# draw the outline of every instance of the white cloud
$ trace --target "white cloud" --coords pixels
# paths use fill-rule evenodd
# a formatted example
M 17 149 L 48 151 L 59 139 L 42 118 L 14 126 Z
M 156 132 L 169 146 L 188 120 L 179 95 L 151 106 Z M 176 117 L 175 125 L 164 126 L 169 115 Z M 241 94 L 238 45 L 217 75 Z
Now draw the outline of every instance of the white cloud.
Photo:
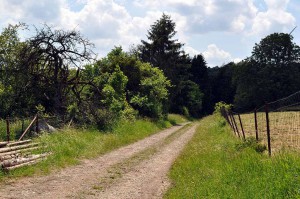
M 66 28 L 73 29 L 75 28 L 81 32 L 87 37 L 94 42 L 96 46 L 96 50 L 100 53 L 100 56 L 104 56 L 115 46 L 122 46 L 126 49 L 128 49 L 130 45 L 140 42 L 140 38 L 141 34 L 145 35 L 147 26 L 147 29 L 150 25 L 150 19 L 154 13 L 149 13 L 145 18 L 133 17 L 129 14 L 125 7 L 118 4 L 114 1 L 100 0 L 90 0 L 78 11 L 73 11 L 66 8 L 63 13 L 61 24 L 61 27 Z
M 289 2 L 289 0 L 265 0 L 265 2 L 267 6 L 267 11 L 263 12 L 258 12 L 256 16 L 253 20 L 253 22 L 252 29 L 250 33 L 252 34 L 261 35 L 268 34 L 274 32 L 280 32 L 288 30 L 295 26 L 296 20 L 292 14 L 286 11 L 287 5 Z
M 246 23 L 247 19 L 245 16 L 241 15 L 239 16 L 232 21 L 231 25 L 232 31 L 236 32 L 240 32 L 244 31 L 245 27 L 246 27 Z
M 0 3 L 1 23 L 4 25 L 8 25 L 4 23 L 10 22 L 13 23 L 22 22 L 26 22 L 31 24 L 42 23 L 49 21 L 54 22 L 52 23 L 57 23 L 60 17 L 61 8 L 66 5 L 65 0 L 58 0 L 44 1 L 28 0 L 24 1 L 22 0 L 1 0 Z
M 250 24 L 253 17 L 255 17 L 257 10 L 253 2 L 254 0 L 189 0 L 181 1 L 183 0 L 163 0 L 165 1 L 157 0 L 135 0 L 135 5 L 142 7 L 148 7 L 151 9 L 170 10 L 186 17 L 189 25 L 189 31 L 195 34 L 204 34 L 213 31 L 243 31 L 246 27 L 250 27 Z
M 193 56 L 201 54 L 201 52 L 197 50 L 190 46 L 185 46 L 184 49 L 186 53 L 190 55 L 190 57 L 194 57 Z
M 227 63 L 232 61 L 237 62 L 241 60 L 242 59 L 236 58 L 232 58 L 231 54 L 230 53 L 225 51 L 221 49 L 215 44 L 212 44 L 208 45 L 207 49 L 202 53 L 206 61 L 210 67 L 219 66 L 220 66 Z

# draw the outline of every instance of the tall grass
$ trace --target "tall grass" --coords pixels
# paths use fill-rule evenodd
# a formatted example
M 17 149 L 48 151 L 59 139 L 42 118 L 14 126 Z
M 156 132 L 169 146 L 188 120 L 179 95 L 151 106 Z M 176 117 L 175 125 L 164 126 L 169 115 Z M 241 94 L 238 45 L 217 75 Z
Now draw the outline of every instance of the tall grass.
M 289 152 L 283 152 L 270 158 L 266 154 L 258 153 L 252 148 L 242 144 L 237 138 L 233 136 L 231 130 L 219 116 L 213 115 L 202 120 L 195 136 L 175 163 L 171 169 L 170 176 L 173 182 L 172 188 L 166 193 L 165 198 L 236 198 L 240 199 L 245 198 L 300 198 L 300 155 Z
M 51 134 L 45 134 L 36 139 L 36 141 L 41 143 L 46 147 L 41 150 L 48 152 L 52 152 L 52 155 L 42 162 L 37 165 L 18 169 L 7 174 L 0 171 L 0 181 L 7 177 L 15 176 L 16 177 L 32 175 L 46 174 L 56 169 L 62 168 L 79 163 L 82 158 L 93 158 L 124 145 L 131 143 L 155 133 L 164 128 L 172 125 L 167 121 L 163 121 L 155 122 L 143 119 L 132 122 L 126 121 L 116 125 L 113 132 L 101 132 L 95 129 L 67 129 Z

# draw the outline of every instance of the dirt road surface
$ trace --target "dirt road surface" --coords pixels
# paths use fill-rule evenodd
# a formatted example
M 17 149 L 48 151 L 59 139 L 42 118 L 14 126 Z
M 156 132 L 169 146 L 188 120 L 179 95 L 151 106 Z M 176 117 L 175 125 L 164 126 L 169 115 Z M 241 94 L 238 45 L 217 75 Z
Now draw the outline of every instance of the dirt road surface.
M 161 198 L 165 190 L 169 187 L 170 183 L 167 177 L 167 174 L 172 164 L 183 148 L 192 137 L 195 132 L 196 124 L 176 126 L 146 138 L 130 145 L 120 148 L 95 159 L 89 160 L 83 160 L 81 164 L 64 169 L 46 176 L 24 178 L 16 181 L 10 181 L 3 185 L 0 185 L 0 198 L 25 198 L 35 199 L 41 198 L 45 199 L 62 198 L 110 198 L 114 199 L 119 198 Z

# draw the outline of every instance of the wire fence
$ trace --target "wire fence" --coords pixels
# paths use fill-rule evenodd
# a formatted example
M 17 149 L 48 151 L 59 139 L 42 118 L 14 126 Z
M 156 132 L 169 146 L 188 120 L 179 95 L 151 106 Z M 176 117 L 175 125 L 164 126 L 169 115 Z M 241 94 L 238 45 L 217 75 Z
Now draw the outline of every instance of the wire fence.
M 263 106 L 254 110 L 254 111 L 247 113 L 238 113 L 228 110 L 223 109 L 220 111 L 230 125 L 235 135 L 239 137 L 244 140 L 249 137 L 255 137 L 257 141 L 267 146 L 269 155 L 280 150 L 285 149 L 300 150 L 300 91 L 286 97 L 273 102 L 267 103 Z
M 12 118 L 0 119 L 0 142 L 9 142 L 13 140 L 21 140 L 21 139 L 33 137 L 38 134 L 42 131 L 52 131 L 56 129 L 54 128 L 60 128 L 64 126 L 66 121 L 62 118 L 54 116 L 44 116 L 37 114 L 32 117 L 24 118 Z

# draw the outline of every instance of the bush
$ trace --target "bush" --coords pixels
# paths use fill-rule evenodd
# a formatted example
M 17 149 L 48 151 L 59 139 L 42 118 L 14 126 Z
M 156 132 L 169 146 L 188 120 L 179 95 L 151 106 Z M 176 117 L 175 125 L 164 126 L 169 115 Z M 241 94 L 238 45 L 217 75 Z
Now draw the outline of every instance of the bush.
M 224 109 L 227 111 L 231 110 L 233 106 L 232 104 L 228 104 L 222 101 L 217 103 L 216 102 L 214 109 L 214 113 L 221 113 L 221 110 Z
M 254 137 L 248 137 L 244 142 L 236 145 L 236 149 L 238 150 L 242 150 L 246 148 L 251 148 L 255 150 L 256 152 L 261 153 L 262 153 L 267 149 L 265 145 L 261 144 L 258 143 Z

